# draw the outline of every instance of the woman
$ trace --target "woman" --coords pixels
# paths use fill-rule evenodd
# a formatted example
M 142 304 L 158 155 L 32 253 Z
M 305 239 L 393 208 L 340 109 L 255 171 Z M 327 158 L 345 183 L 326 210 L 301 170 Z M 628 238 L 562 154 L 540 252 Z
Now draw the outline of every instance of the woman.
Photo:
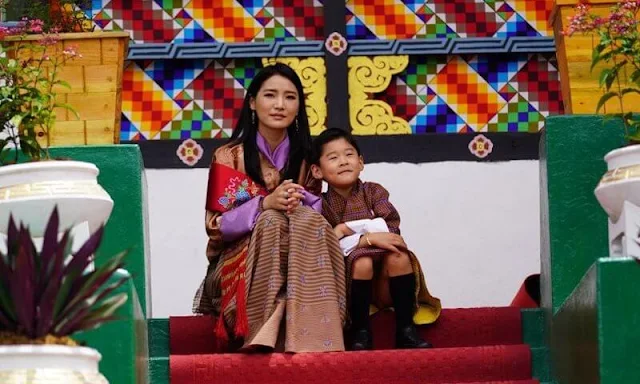
M 282 349 L 288 352 L 343 351 L 344 347 L 342 332 L 346 312 L 344 265 L 337 236 L 321 214 L 320 183 L 311 176 L 305 159 L 310 150 L 311 140 L 302 85 L 297 75 L 290 67 L 279 63 L 263 69 L 250 84 L 236 128 L 229 143 L 217 149 L 210 169 L 205 224 L 209 238 L 207 256 L 210 262 L 206 277 L 194 299 L 194 312 L 219 315 L 215 335 L 224 342 L 230 334 L 243 340 L 243 348 L 262 347 Z

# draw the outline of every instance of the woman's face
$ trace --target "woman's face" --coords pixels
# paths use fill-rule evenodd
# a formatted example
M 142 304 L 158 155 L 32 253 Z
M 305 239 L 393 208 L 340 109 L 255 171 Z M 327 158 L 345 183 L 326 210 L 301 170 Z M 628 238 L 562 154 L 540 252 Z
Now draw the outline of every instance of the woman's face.
M 298 112 L 300 103 L 298 93 L 296 87 L 291 81 L 284 77 L 279 75 L 273 75 L 263 83 L 255 98 L 252 98 L 250 104 L 251 109 L 257 113 L 258 130 L 286 130 L 292 123 L 296 117 Z

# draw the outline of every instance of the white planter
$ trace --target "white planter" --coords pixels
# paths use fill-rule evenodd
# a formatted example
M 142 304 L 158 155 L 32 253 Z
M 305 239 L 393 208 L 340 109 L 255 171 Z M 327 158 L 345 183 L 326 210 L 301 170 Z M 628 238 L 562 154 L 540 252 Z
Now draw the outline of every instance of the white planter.
M 113 201 L 108 194 L 97 182 L 99 171 L 94 164 L 76 161 L 42 161 L 33 163 L 19 164 L 0 167 L 0 233 L 6 233 L 10 214 L 17 223 L 21 221 L 29 226 L 33 237 L 42 237 L 51 213 L 56 205 L 60 216 L 60 229 L 64 230 L 86 222 L 91 232 L 107 221 L 113 208 Z
M 602 207 L 610 218 L 612 222 L 616 222 L 622 213 L 624 202 L 627 201 L 640 208 L 640 145 L 634 145 L 610 151 L 604 158 L 607 163 L 608 169 L 595 190 L 595 194 Z
M 106 378 L 100 374 L 98 367 L 101 356 L 96 350 L 84 347 L 74 347 L 54 345 L 16 345 L 14 346 L 0 346 L 0 383 L 9 384 L 108 384 Z

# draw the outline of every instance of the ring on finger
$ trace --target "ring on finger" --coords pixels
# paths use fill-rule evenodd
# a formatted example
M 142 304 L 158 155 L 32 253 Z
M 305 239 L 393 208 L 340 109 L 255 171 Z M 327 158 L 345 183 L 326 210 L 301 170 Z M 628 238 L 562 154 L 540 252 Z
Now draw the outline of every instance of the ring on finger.
M 286 190 L 284 193 L 284 197 L 287 198 L 289 198 L 289 194 Z

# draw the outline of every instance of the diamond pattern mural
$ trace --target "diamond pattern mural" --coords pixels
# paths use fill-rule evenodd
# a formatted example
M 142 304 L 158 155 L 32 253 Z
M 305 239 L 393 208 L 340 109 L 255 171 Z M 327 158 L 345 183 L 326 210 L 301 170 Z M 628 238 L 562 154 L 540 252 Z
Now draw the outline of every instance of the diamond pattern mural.
M 426 1 L 411 0 L 346 0 L 347 39 L 391 39 L 414 38 L 471 37 L 549 36 L 553 35 L 548 22 L 553 2 L 545 0 L 433 0 Z
M 228 42 L 245 42 L 271 40 L 323 40 L 323 4 L 318 0 L 148 0 L 93 0 L 86 13 L 92 17 L 97 28 L 105 30 L 124 30 L 129 32 L 135 43 L 178 42 L 182 43 L 215 41 Z
M 408 67 L 394 78 L 386 90 L 371 97 L 388 102 L 396 116 L 406 120 L 414 133 L 511 132 L 535 132 L 541 128 L 546 116 L 563 112 L 557 66 L 553 54 L 481 55 L 467 56 L 411 56 Z M 224 138 L 231 134 L 247 87 L 261 64 L 261 59 L 247 59 L 139 61 L 128 63 L 124 73 L 121 141 L 201 138 Z M 323 0 L 150 0 L 138 1 L 116 0 L 93 0 L 87 11 L 98 29 L 129 31 L 133 43 L 243 42 L 324 40 Z M 471 37 L 552 36 L 547 22 L 553 2 L 542 0 L 345 0 L 345 14 L 348 40 Z
M 395 115 L 408 121 L 413 133 L 511 132 L 535 132 L 541 128 L 547 115 L 563 113 L 557 67 L 554 58 L 544 55 L 512 55 L 508 56 L 478 55 L 466 58 L 457 56 L 443 57 L 412 57 L 406 70 L 397 76 L 388 89 L 375 97 L 386 101 L 392 107 Z

